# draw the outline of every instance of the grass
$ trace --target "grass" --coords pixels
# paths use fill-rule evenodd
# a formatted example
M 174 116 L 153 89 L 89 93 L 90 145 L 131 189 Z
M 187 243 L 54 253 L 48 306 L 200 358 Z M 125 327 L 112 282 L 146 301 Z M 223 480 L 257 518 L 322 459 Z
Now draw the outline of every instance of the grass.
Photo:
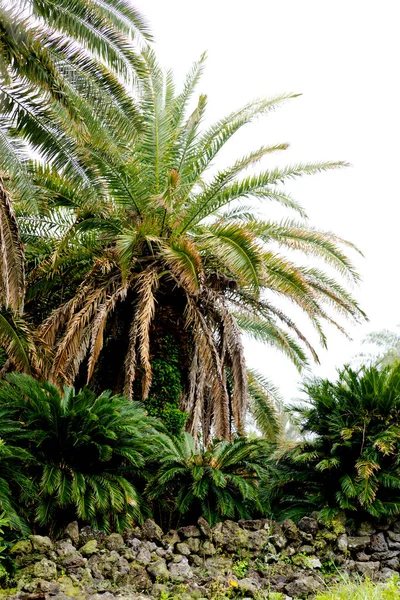
M 373 583 L 368 579 L 353 582 L 344 580 L 340 583 L 321 593 L 316 596 L 315 600 L 400 600 L 400 581 L 398 576 L 395 576 L 385 583 Z

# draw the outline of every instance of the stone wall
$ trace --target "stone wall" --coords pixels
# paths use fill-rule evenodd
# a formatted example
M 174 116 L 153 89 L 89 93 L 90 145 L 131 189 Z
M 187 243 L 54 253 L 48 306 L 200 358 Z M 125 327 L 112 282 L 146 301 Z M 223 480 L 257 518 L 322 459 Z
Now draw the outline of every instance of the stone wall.
M 82 600 L 144 600 L 149 597 L 176 600 L 223 598 L 269 598 L 268 593 L 272 591 L 276 594 L 273 598 L 311 598 L 324 584 L 324 579 L 334 580 L 340 572 L 356 573 L 378 579 L 387 579 L 400 569 L 400 521 L 389 526 L 375 527 L 368 523 L 361 524 L 355 535 L 350 535 L 339 521 L 328 527 L 318 522 L 317 514 L 303 519 L 296 525 L 289 519 L 280 524 L 262 519 L 258 520 L 218 523 L 213 529 L 201 518 L 197 524 L 164 533 L 152 520 L 146 521 L 143 527 L 126 531 L 123 536 L 115 533 L 109 535 L 72 523 L 66 528 L 63 538 L 54 542 L 47 537 L 33 535 L 16 543 L 10 552 L 18 568 L 13 583 L 16 589 L 0 592 L 0 598 L 31 600 L 37 599 L 64 600 L 71 598 Z

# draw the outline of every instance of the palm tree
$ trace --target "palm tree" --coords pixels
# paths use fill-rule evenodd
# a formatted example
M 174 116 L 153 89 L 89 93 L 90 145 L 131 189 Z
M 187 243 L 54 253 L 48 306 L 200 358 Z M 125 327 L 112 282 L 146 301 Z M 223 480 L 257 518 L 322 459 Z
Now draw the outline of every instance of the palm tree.
M 212 525 L 227 518 L 251 518 L 258 511 L 262 511 L 258 493 L 258 481 L 263 472 L 263 466 L 271 450 L 269 445 L 261 438 L 250 440 L 238 437 L 231 441 L 222 441 L 214 440 L 207 449 L 199 449 L 193 437 L 186 432 L 181 438 L 165 438 L 162 454 L 157 457 L 159 466 L 154 477 L 148 481 L 147 494 L 152 501 L 161 500 L 163 508 L 170 511 L 169 526 L 172 519 L 179 520 L 190 514 L 191 523 L 194 518 L 203 517 Z
M 292 97 L 287 95 L 250 103 L 203 131 L 201 126 L 206 107 L 206 96 L 200 96 L 193 111 L 187 111 L 204 65 L 204 57 L 191 69 L 181 93 L 175 91 L 172 74 L 159 68 L 153 52 L 147 48 L 140 54 L 140 81 L 134 93 L 125 88 L 124 104 L 102 99 L 102 91 L 89 95 L 77 88 L 67 90 L 84 122 L 84 135 L 78 135 L 71 115 L 57 103 L 57 111 L 69 129 L 82 163 L 55 160 L 27 167 L 36 189 L 40 190 L 37 214 L 20 203 L 16 215 L 27 255 L 27 289 L 25 318 L 34 322 L 42 354 L 54 358 L 41 360 L 44 375 L 59 383 L 91 382 L 133 395 L 135 379 L 141 378 L 143 400 L 149 395 L 156 331 L 172 329 L 179 345 L 187 350 L 181 367 L 187 382 L 180 406 L 190 414 L 186 425 L 195 437 L 200 429 L 207 444 L 211 434 L 227 439 L 234 430 L 242 433 L 248 400 L 248 381 L 242 343 L 242 331 L 283 351 L 300 368 L 306 365 L 310 354 L 317 361 L 317 352 L 294 322 L 273 300 L 285 296 L 307 314 L 325 346 L 323 320 L 341 326 L 328 309 L 357 320 L 364 315 L 344 285 L 318 267 L 307 267 L 298 262 L 299 254 L 315 256 L 352 282 L 359 279 L 343 248 L 352 245 L 331 233 L 319 231 L 306 224 L 304 211 L 279 185 L 288 179 L 339 167 L 345 163 L 302 164 L 245 173 L 269 154 L 287 149 L 287 144 L 260 147 L 214 175 L 212 167 L 222 148 L 238 130 Z M 300 219 L 275 222 L 258 216 L 256 202 L 274 201 L 298 213 Z M 107 355 L 115 367 L 107 382 L 102 382 L 99 361 Z M 74 81 L 77 65 L 68 62 L 69 77 Z M 121 120 L 129 106 L 138 118 Z M 108 65 L 114 74 L 121 73 L 110 58 Z M 111 0 L 93 5 L 125 4 Z M 46 9 L 40 14 L 47 19 Z
M 32 215 L 37 215 L 42 196 L 29 171 L 29 156 L 33 150 L 38 157 L 60 169 L 74 181 L 74 185 L 94 201 L 102 195 L 98 173 L 82 147 L 81 140 L 88 137 L 87 124 L 87 113 L 107 127 L 111 121 L 114 130 L 122 129 L 126 139 L 139 125 L 139 114 L 128 88 L 135 86 L 141 72 L 145 67 L 138 51 L 151 37 L 148 26 L 143 18 L 127 0 L 103 0 L 94 3 L 87 0 L 58 0 L 56 6 L 53 0 L 17 0 L 0 6 L 0 236 L 3 258 L 0 275 L 0 305 L 11 308 L 20 315 L 23 307 L 24 289 L 24 265 L 20 239 L 10 194 L 14 203 Z
M 365 352 L 360 353 L 355 356 L 354 362 L 364 364 L 369 364 L 380 365 L 381 367 L 385 367 L 396 362 L 400 362 L 400 335 L 398 332 L 385 329 L 379 331 L 371 332 L 366 336 L 362 343 L 372 347 L 370 352 L 365 353 Z
M 294 322 L 270 300 L 270 293 L 290 299 L 307 314 L 325 342 L 320 321 L 337 322 L 326 312 L 329 304 L 343 314 L 357 319 L 362 313 L 345 288 L 320 269 L 299 265 L 276 250 L 276 246 L 318 256 L 353 281 L 359 278 L 340 246 L 346 243 L 335 235 L 314 230 L 301 221 L 273 222 L 257 217 L 255 208 L 243 206 L 243 200 L 274 200 L 303 215 L 303 211 L 277 184 L 285 179 L 340 166 L 341 163 L 296 165 L 245 176 L 244 172 L 268 154 L 286 149 L 287 145 L 264 146 L 238 160 L 230 167 L 212 176 L 208 172 L 221 149 L 240 128 L 288 98 L 284 97 L 252 103 L 230 115 L 201 134 L 200 126 L 207 100 L 201 95 L 194 111 L 187 116 L 186 108 L 203 68 L 203 59 L 193 67 L 181 94 L 175 93 L 171 75 L 160 70 L 151 52 L 145 55 L 151 75 L 143 84 L 142 107 L 143 127 L 133 146 L 126 145 L 114 156 L 115 168 L 111 173 L 107 164 L 97 163 L 108 183 L 112 198 L 107 207 L 89 211 L 79 194 L 68 193 L 69 221 L 58 238 L 53 237 L 53 251 L 30 276 L 37 289 L 45 282 L 45 296 L 52 292 L 50 278 L 59 286 L 59 275 L 72 272 L 71 285 L 79 282 L 70 298 L 52 313 L 39 328 L 41 337 L 54 349 L 54 362 L 50 376 L 56 381 L 62 377 L 72 384 L 86 359 L 87 381 L 91 380 L 104 344 L 104 334 L 110 316 L 114 314 L 114 326 L 121 330 L 119 362 L 124 362 L 124 391 L 130 397 L 140 363 L 143 399 L 147 398 L 151 385 L 152 326 L 173 319 L 180 337 L 189 347 L 186 369 L 188 384 L 182 405 L 189 414 L 188 428 L 195 437 L 200 426 L 207 441 L 213 425 L 218 438 L 230 437 L 231 421 L 238 432 L 242 431 L 248 396 L 248 386 L 242 343 L 241 331 L 279 347 L 300 367 L 307 363 L 307 350 L 317 359 L 316 352 Z M 42 185 L 55 189 L 53 172 L 41 170 L 38 177 Z M 64 201 L 58 193 L 57 211 Z M 63 178 L 65 189 L 69 182 Z
M 120 530 L 142 520 L 142 512 L 145 508 L 135 484 L 142 478 L 147 457 L 154 454 L 159 438 L 157 421 L 147 415 L 141 406 L 122 397 L 105 392 L 99 396 L 86 389 L 77 393 L 71 388 L 65 388 L 63 393 L 56 387 L 46 382 L 40 382 L 24 374 L 12 373 L 0 384 L 0 411 L 12 412 L 15 416 L 9 422 L 20 431 L 22 452 L 30 452 L 36 462 L 30 473 L 40 492 L 33 500 L 35 508 L 35 519 L 38 524 L 54 529 L 55 523 L 60 527 L 75 518 L 107 531 L 113 528 Z M 0 466 L 0 494 L 2 470 L 6 467 Z M 3 451 L 0 444 L 0 458 Z

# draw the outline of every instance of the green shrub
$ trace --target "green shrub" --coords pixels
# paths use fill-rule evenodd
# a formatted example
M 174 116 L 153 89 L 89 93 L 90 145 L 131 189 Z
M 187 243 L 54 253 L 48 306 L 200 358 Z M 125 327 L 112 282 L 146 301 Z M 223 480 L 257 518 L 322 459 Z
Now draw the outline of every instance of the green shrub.
M 0 509 L 12 528 L 26 533 L 28 529 L 26 522 L 22 517 L 19 506 L 23 502 L 23 498 L 30 498 L 34 493 L 33 486 L 27 475 L 27 471 L 33 460 L 33 458 L 28 451 L 20 446 L 24 443 L 21 428 L 16 418 L 15 409 L 12 407 L 8 408 L 0 405 Z
M 308 396 L 307 404 L 297 409 L 302 432 L 310 439 L 282 453 L 270 467 L 267 478 L 263 484 L 263 499 L 269 501 L 275 515 L 298 517 L 313 510 L 322 510 L 325 517 L 331 517 L 339 511 L 345 511 L 348 517 L 363 518 L 367 516 L 379 519 L 398 514 L 400 510 L 400 364 L 382 369 L 371 366 L 356 371 L 346 367 L 340 373 L 336 382 L 318 379 L 306 384 L 305 389 Z
M 10 527 L 10 521 L 6 516 L 4 511 L 0 516 L 0 583 L 7 574 L 6 569 L 4 565 L 4 557 L 2 556 L 4 551 L 7 547 L 3 542 L 4 529 Z
M 259 499 L 258 482 L 263 472 L 263 466 L 271 447 L 262 439 L 251 440 L 241 437 L 235 438 L 232 442 L 215 440 L 207 449 L 198 448 L 192 436 L 186 432 L 183 436 L 174 439 L 165 437 L 163 450 L 159 458 L 159 466 L 157 472 L 147 485 L 147 494 L 150 499 L 161 501 L 164 507 L 168 507 L 172 514 L 172 520 L 176 521 L 187 516 L 192 523 L 202 515 L 211 525 L 225 518 L 249 518 L 262 509 Z
M 188 416 L 189 415 L 179 408 L 179 402 L 183 392 L 182 375 L 180 364 L 179 350 L 171 335 L 167 335 L 158 341 L 158 355 L 152 361 L 152 367 L 153 377 L 149 397 L 145 402 L 145 406 L 149 414 L 161 420 L 165 426 L 168 433 L 174 436 L 181 434 Z
M 146 458 L 153 449 L 157 440 L 156 421 L 147 415 L 141 406 L 120 396 L 111 396 L 110 391 L 97 396 L 87 389 L 78 392 L 66 387 L 63 394 L 54 386 L 47 382 L 39 382 L 27 375 L 11 374 L 0 385 L 0 410 L 12 410 L 22 432 L 21 442 L 35 458 L 36 466 L 30 467 L 30 475 L 40 490 L 34 501 L 36 522 L 40 525 L 52 528 L 62 526 L 66 521 L 76 518 L 106 531 L 112 529 L 120 530 L 142 519 L 143 502 L 134 484 L 146 463 Z

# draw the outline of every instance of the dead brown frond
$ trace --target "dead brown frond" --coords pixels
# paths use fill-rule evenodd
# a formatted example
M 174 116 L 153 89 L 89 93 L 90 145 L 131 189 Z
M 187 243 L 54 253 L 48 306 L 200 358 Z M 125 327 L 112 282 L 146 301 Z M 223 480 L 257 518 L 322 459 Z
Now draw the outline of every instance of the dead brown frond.
M 25 278 L 24 251 L 20 236 L 19 229 L 12 203 L 2 177 L 0 175 L 0 246 L 2 256 L 0 270 L 0 304 L 12 310 L 17 314 L 22 315 L 24 306 L 25 286 Z
M 213 411 L 215 431 L 217 437 L 227 439 L 230 437 L 230 429 L 229 398 L 224 380 L 223 369 L 221 361 L 212 332 L 209 327 L 203 314 L 191 297 L 187 294 L 186 320 L 187 325 L 193 332 L 195 340 L 198 344 L 199 350 L 199 360 L 201 367 L 206 373 L 206 382 L 210 387 L 210 391 L 213 402 Z
M 87 297 L 83 306 L 77 313 L 71 315 L 65 327 L 65 334 L 57 345 L 51 375 L 51 380 L 56 381 L 62 376 L 68 384 L 72 384 L 77 373 L 80 365 L 88 350 L 90 342 L 93 325 L 94 316 L 105 301 L 108 294 L 114 293 L 117 282 L 113 279 L 105 286 L 93 288 Z
M 136 372 L 137 358 L 136 348 L 138 332 L 138 322 L 134 315 L 131 324 L 129 334 L 129 339 L 128 348 L 125 360 L 125 371 L 124 394 L 130 399 L 132 399 L 132 386 L 135 379 Z
M 139 353 L 141 364 L 144 370 L 142 381 L 142 398 L 146 399 L 150 389 L 152 377 L 152 372 L 150 360 L 150 327 L 155 311 L 155 292 L 159 284 L 158 272 L 154 268 L 150 268 L 137 276 L 135 288 L 138 296 L 134 318 L 137 322 L 137 334 L 139 346 Z
M 124 285 L 119 288 L 107 298 L 104 304 L 100 305 L 91 330 L 91 340 L 90 345 L 88 366 L 87 381 L 89 383 L 101 351 L 103 347 L 104 331 L 109 314 L 113 312 L 117 303 L 124 300 L 126 297 L 128 289 L 127 285 Z

